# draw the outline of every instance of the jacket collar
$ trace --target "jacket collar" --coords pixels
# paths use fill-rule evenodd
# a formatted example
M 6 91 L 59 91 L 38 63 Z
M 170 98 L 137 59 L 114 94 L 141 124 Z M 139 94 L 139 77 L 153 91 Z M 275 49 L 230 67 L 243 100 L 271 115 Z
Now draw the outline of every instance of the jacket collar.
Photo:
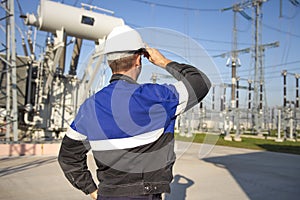
M 122 74 L 113 74 L 110 80 L 110 83 L 115 82 L 113 81 L 123 80 L 133 84 L 138 84 L 137 82 L 130 77 L 126 75 Z

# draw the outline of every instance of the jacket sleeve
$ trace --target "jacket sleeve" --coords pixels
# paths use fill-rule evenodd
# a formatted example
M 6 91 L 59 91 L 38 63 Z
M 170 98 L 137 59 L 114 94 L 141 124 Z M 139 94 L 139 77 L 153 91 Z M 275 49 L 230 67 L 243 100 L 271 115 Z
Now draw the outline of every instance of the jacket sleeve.
M 190 65 L 184 64 L 180 64 L 176 62 L 171 62 L 166 66 L 166 70 L 179 81 L 175 85 L 175 86 L 179 94 L 179 104 L 184 104 L 184 106 L 181 106 L 178 113 L 176 114 L 179 114 L 186 111 L 191 108 L 202 100 L 208 93 L 211 86 L 211 83 L 207 76 L 201 71 L 194 67 Z
M 95 191 L 97 187 L 93 180 L 92 176 L 87 166 L 87 153 L 90 149 L 89 143 L 85 140 L 82 141 L 78 140 L 72 139 L 66 135 L 65 135 L 62 141 L 61 147 L 59 152 L 58 161 L 66 177 L 71 184 L 76 188 L 82 191 L 86 194 L 89 194 Z

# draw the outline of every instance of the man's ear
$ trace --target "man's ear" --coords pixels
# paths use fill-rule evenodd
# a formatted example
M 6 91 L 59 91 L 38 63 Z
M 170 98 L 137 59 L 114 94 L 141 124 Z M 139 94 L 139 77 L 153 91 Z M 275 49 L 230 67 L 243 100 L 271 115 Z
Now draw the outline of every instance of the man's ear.
M 141 55 L 139 54 L 134 54 L 135 59 L 134 62 L 135 62 L 134 65 L 136 66 L 140 66 L 141 64 Z

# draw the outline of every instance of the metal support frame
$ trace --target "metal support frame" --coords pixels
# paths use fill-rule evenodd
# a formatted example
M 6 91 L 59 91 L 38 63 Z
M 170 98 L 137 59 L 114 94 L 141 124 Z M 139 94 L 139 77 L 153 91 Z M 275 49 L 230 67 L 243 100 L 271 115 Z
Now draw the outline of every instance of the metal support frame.
M 278 114 L 277 118 L 278 116 L 277 123 L 277 138 L 274 140 L 277 142 L 283 142 L 283 140 L 281 136 L 281 111 L 282 110 L 278 109 Z
M 63 52 L 63 49 L 65 45 L 65 43 L 64 43 L 66 35 L 64 29 L 61 30 L 56 32 L 56 36 L 54 40 L 54 46 L 53 51 L 55 51 L 53 62 L 50 67 L 49 69 L 49 73 L 48 77 L 46 81 L 45 88 L 45 93 L 48 94 L 49 90 L 50 88 L 51 90 L 51 85 L 53 81 L 54 76 L 56 72 L 56 69 L 60 59 Z
M 10 141 L 11 129 L 13 133 L 13 141 L 16 142 L 18 141 L 18 116 L 17 93 L 17 88 L 16 65 L 16 55 L 15 32 L 15 27 L 14 4 L 14 0 L 9 0 L 5 3 L 7 3 L 7 7 L 6 12 L 8 12 L 9 16 L 7 19 L 6 40 L 7 51 L 6 58 L 7 62 L 6 63 L 7 74 L 6 79 L 7 77 L 6 99 L 7 97 L 6 106 L 6 141 Z
M 293 131 L 296 130 L 297 126 L 297 117 L 299 109 L 299 74 L 295 73 L 290 73 L 286 70 L 284 70 L 280 73 L 283 77 L 283 112 L 284 116 L 285 116 L 283 121 L 284 123 L 284 138 L 293 141 L 295 140 Z M 287 100 L 287 75 L 291 75 L 295 77 L 296 86 L 296 90 L 295 99 L 293 100 Z M 291 107 L 294 106 L 293 108 Z M 289 126 L 289 131 L 288 129 Z

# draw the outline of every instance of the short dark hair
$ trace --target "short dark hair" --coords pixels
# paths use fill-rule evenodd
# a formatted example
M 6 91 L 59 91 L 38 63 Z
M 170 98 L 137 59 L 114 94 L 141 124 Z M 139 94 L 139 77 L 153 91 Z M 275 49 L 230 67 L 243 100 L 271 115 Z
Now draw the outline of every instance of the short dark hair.
M 134 63 L 136 56 L 135 54 L 125 57 L 114 60 L 108 60 L 108 64 L 110 67 L 113 73 L 124 72 L 125 72 L 131 69 Z

